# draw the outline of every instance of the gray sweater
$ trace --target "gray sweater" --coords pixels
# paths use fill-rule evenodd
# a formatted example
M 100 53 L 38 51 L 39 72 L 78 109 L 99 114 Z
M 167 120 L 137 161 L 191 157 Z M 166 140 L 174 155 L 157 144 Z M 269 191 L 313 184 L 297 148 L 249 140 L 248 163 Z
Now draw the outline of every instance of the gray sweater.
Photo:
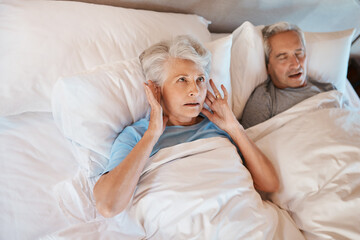
M 310 97 L 322 92 L 329 91 L 336 88 L 330 83 L 321 83 L 313 80 L 309 78 L 306 86 L 297 88 L 290 88 L 280 89 L 274 86 L 274 85 L 270 79 L 260 85 L 253 91 L 246 104 L 240 122 L 245 129 L 265 121 L 278 114 L 290 108 L 300 102 Z

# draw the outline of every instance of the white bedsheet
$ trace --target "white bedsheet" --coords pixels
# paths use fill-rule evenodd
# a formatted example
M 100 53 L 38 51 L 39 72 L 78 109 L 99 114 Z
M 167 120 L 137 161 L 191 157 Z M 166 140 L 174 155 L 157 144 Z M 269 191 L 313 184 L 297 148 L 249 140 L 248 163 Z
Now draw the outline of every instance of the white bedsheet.
M 79 179 L 83 176 L 79 170 L 72 152 L 72 146 L 60 133 L 54 123 L 50 113 L 28 113 L 0 119 L 0 125 L 0 162 L 3 172 L 0 178 L 0 196 L 1 224 L 0 239 L 145 239 L 145 231 L 155 231 L 149 228 L 155 226 L 148 223 L 145 228 L 134 217 L 144 214 L 139 206 L 112 219 L 106 219 L 100 216 L 94 209 L 91 200 L 82 198 L 77 200 L 75 195 L 84 192 L 84 186 L 90 191 L 94 182 L 90 182 L 89 187 L 87 179 Z M 229 206 L 236 205 L 236 190 L 227 189 L 234 196 L 223 194 L 223 200 L 232 199 L 228 205 L 224 204 L 224 209 L 216 221 L 222 220 L 227 213 L 235 220 L 242 219 L 243 223 L 251 224 L 246 229 L 260 229 L 270 235 L 253 235 L 253 239 L 270 239 L 271 234 L 284 235 L 290 234 L 302 238 L 302 236 L 294 225 L 288 214 L 271 203 L 262 203 L 259 197 L 249 185 L 244 191 L 257 200 L 253 202 L 260 209 L 259 213 L 265 213 L 272 221 L 271 225 L 264 224 L 264 220 L 256 223 L 261 217 L 256 215 L 251 218 L 252 223 L 245 219 L 243 213 L 236 215 L 234 210 Z M 69 206 L 61 206 L 57 195 L 53 195 L 53 189 L 58 190 L 62 187 L 68 191 L 61 197 L 64 201 L 69 200 L 72 207 L 68 213 L 80 212 L 87 207 L 80 215 L 67 215 L 62 211 Z M 223 184 L 230 186 L 241 178 L 247 179 L 250 177 L 246 174 Z M 214 221 L 212 226 L 206 226 L 203 234 L 207 234 L 218 224 Z M 171 162 L 185 164 L 187 161 L 170 161 L 170 159 L 162 160 L 170 162 L 164 166 L 173 166 Z M 69 186 L 74 187 L 74 183 L 80 184 L 81 190 L 73 188 L 75 192 L 71 192 Z M 211 204 L 205 204 L 209 209 L 214 208 L 217 202 L 213 199 Z M 237 168 L 241 168 L 246 173 L 237 158 L 232 160 L 237 162 Z M 203 187 L 211 192 L 211 188 L 205 188 L 209 180 L 205 180 Z M 235 210 L 239 211 L 247 205 L 241 204 Z M 240 229 L 245 234 L 254 234 Z M 221 197 L 218 201 L 221 207 Z M 237 223 L 233 222 L 231 229 Z M 216 167 L 216 165 L 209 165 L 209 167 Z M 222 188 L 213 188 L 217 191 Z M 206 145 L 200 143 L 200 147 Z M 234 175 L 234 169 L 230 168 Z M 188 204 L 194 204 L 193 200 Z M 154 235 L 153 239 L 159 239 Z M 185 145 L 180 147 L 189 148 Z M 140 197 L 136 194 L 135 199 Z M 151 168 L 157 165 L 152 164 Z M 147 172 L 146 176 L 151 176 Z M 169 206 L 170 199 L 167 200 Z M 198 221 L 202 222 L 200 217 Z
M 81 173 L 72 153 L 72 146 L 61 134 L 56 127 L 50 113 L 28 113 L 0 119 L 0 166 L 3 171 L 0 177 L 0 239 L 144 239 L 147 231 L 156 240 L 157 228 L 165 223 L 159 218 L 156 207 L 161 207 L 163 203 L 169 206 L 170 198 L 159 204 L 153 204 L 154 200 L 142 193 L 162 189 L 160 185 L 151 186 L 151 179 L 156 179 L 154 174 L 158 173 L 166 184 L 162 187 L 176 187 L 179 191 L 184 185 L 175 185 L 179 181 L 187 183 L 187 176 L 201 167 L 187 168 L 186 161 L 163 159 L 166 163 L 155 168 L 156 164 L 149 167 L 154 169 L 145 174 L 134 200 L 136 205 L 133 209 L 112 219 L 104 219 L 95 211 L 91 197 L 85 190 L 91 189 L 95 179 L 88 182 Z M 276 160 L 275 165 L 282 178 L 283 186 L 279 193 L 271 197 L 276 203 L 290 212 L 298 225 L 305 233 L 308 239 L 356 239 L 360 234 L 359 204 L 360 158 L 359 115 L 359 111 L 350 113 L 346 110 L 341 96 L 335 91 L 328 94 L 319 95 L 304 102 L 284 113 L 247 131 L 257 144 L 272 160 Z M 333 126 L 337 135 L 343 126 L 345 135 L 339 139 L 329 134 L 322 139 L 323 145 L 318 145 L 325 152 L 315 151 L 316 144 L 307 153 L 309 163 L 320 163 L 321 156 L 334 156 L 333 159 L 341 159 L 318 167 L 313 176 L 300 171 L 288 172 L 290 164 L 281 164 L 283 168 L 279 168 L 279 162 L 289 162 L 289 154 L 294 152 L 287 147 L 296 143 L 294 136 L 300 137 L 295 130 L 287 135 L 286 126 L 301 127 L 301 119 L 306 120 L 306 116 L 316 116 L 315 121 L 309 118 L 306 122 L 308 130 L 313 125 Z M 189 204 L 197 205 L 202 210 L 209 209 L 201 218 L 194 218 L 200 225 L 209 222 L 209 212 L 221 203 L 220 213 L 211 224 L 204 225 L 203 235 L 216 227 L 216 222 L 220 223 L 225 215 L 231 216 L 232 220 L 240 222 L 242 215 L 235 214 L 243 207 L 234 205 L 234 199 L 239 198 L 234 191 L 222 192 L 219 183 L 230 186 L 245 177 L 245 173 L 226 182 L 206 180 L 199 177 L 199 184 L 190 187 L 201 188 L 201 182 L 214 186 L 211 190 L 224 196 L 208 201 L 189 201 Z M 270 218 L 277 216 L 276 236 L 280 239 L 295 239 L 299 231 L 293 231 L 293 226 L 288 213 L 268 202 L 258 203 L 260 214 L 267 213 Z M 192 170 L 169 182 L 174 176 L 165 174 L 174 167 L 183 167 Z M 261 226 L 256 217 L 252 215 L 250 227 L 272 232 L 270 226 Z M 325 141 L 338 141 L 349 146 L 328 148 Z M 276 151 L 272 150 L 269 143 L 274 144 L 273 137 L 278 137 L 283 143 L 278 141 Z M 144 218 L 146 213 L 158 220 L 156 226 Z M 236 168 L 229 170 L 229 177 L 237 169 L 243 172 L 241 164 L 235 164 Z M 168 216 L 178 220 L 184 230 L 187 223 L 180 221 L 182 216 Z M 303 143 L 310 144 L 313 139 L 309 137 L 300 140 L 299 144 Z M 191 197 L 200 197 L 207 192 L 196 191 Z M 187 225 L 189 232 L 196 230 L 199 225 Z M 213 167 L 224 170 L 223 166 L 206 164 L 207 169 Z M 242 186 L 245 193 L 255 196 L 250 189 Z M 186 148 L 185 151 L 198 151 L 199 149 Z M 309 164 L 308 172 L 314 166 Z M 172 197 L 171 191 L 164 191 Z M 206 143 L 199 147 L 208 147 Z M 208 163 L 208 159 L 199 159 Z M 303 156 L 298 161 L 306 160 Z M 53 196 L 53 189 L 58 194 Z M 273 226 L 276 221 L 269 221 Z M 172 226 L 165 226 L 170 231 Z M 161 215 L 170 214 L 163 211 Z M 256 196 L 254 202 L 259 201 Z M 300 183 L 312 183 L 306 185 Z
M 360 239 L 360 109 L 350 108 L 340 92 L 335 91 L 324 92 L 303 101 L 292 108 L 262 123 L 247 130 L 248 135 L 253 139 L 261 150 L 270 158 L 279 175 L 281 185 L 279 191 L 271 196 L 272 201 L 284 209 L 288 210 L 300 229 L 304 232 L 305 237 L 310 240 L 326 239 Z
M 71 145 L 62 135 L 56 127 L 50 113 L 29 113 L 0 119 L 0 167 L 2 171 L 0 175 L 0 239 L 35 239 L 69 225 L 67 220 L 57 207 L 58 203 L 53 196 L 52 191 L 55 184 L 74 175 L 77 167 L 74 160 L 71 150 Z
M 64 214 L 76 225 L 50 235 L 43 239 L 85 239 L 96 236 L 100 239 L 126 237 L 130 239 L 230 239 L 304 239 L 287 212 L 279 209 L 276 205 L 263 201 L 258 193 L 254 189 L 252 180 L 248 171 L 242 164 L 236 149 L 228 139 L 217 137 L 182 144 L 160 150 L 156 155 L 150 159 L 149 165 L 145 167 L 132 201 L 124 212 L 112 219 L 105 219 L 96 213 L 91 193 L 94 181 L 88 181 L 81 172 L 73 179 L 59 184 L 56 188 L 57 197 Z M 67 193 L 71 193 L 71 196 L 63 197 Z
M 243 165 L 234 145 L 227 138 L 210 138 L 179 145 L 165 149 L 154 156 L 150 165 L 146 167 L 138 185 L 131 210 L 144 227 L 149 239 L 277 239 L 276 235 L 279 219 L 282 215 L 278 215 L 276 206 L 262 201 L 259 194 L 255 191 L 251 177 L 248 171 Z M 288 222 L 288 229 L 279 229 L 279 232 L 288 231 L 285 239 L 301 239 L 301 234 L 293 224 L 292 230 Z

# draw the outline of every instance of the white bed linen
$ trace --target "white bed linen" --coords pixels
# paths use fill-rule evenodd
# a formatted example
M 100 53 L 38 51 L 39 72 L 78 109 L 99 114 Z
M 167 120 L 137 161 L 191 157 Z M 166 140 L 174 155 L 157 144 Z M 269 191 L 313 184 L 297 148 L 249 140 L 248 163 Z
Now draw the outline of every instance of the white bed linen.
M 99 232 L 104 233 L 106 237 L 114 239 L 120 236 L 136 239 L 254 239 L 303 239 L 302 235 L 287 213 L 271 203 L 262 201 L 259 194 L 255 191 L 251 177 L 248 171 L 242 164 L 236 149 L 232 143 L 225 138 L 217 137 L 181 144 L 161 150 L 149 160 L 149 165 L 145 167 L 132 201 L 124 212 L 112 219 L 105 219 L 95 212 L 91 191 L 94 181 L 88 181 L 81 172 L 74 179 L 65 181 L 57 186 L 57 197 L 64 214 L 72 221 L 78 224 L 50 235 L 43 239 L 56 239 L 60 238 L 71 239 L 88 239 L 89 235 L 105 239 Z M 64 197 L 69 192 L 72 196 Z
M 2 171 L 0 175 L 0 239 L 35 239 L 69 225 L 67 220 L 57 207 L 58 203 L 53 196 L 52 191 L 55 184 L 74 175 L 77 167 L 74 160 L 71 150 L 71 145 L 57 129 L 50 113 L 29 113 L 0 119 L 0 167 Z
M 358 95 L 357 94 L 348 79 L 346 82 L 346 90 L 344 94 L 345 97 L 349 100 L 349 104 L 351 107 L 360 109 L 360 99 Z
M 235 147 L 228 139 L 216 137 L 182 144 L 169 148 L 164 149 L 153 157 L 149 166 L 145 167 L 144 173 L 139 182 L 133 201 L 131 211 L 143 225 L 149 238 L 154 239 L 279 239 L 278 233 L 286 239 L 302 239 L 302 235 L 289 218 L 283 219 L 284 215 L 278 214 L 279 209 L 274 205 L 264 202 L 254 188 L 250 173 L 243 165 Z M 287 228 L 278 227 L 278 221 L 286 222 Z
M 141 239 L 144 235 L 144 230 L 140 228 L 134 223 L 130 232 L 128 228 L 124 230 L 126 234 L 121 232 L 121 221 L 115 221 L 104 219 L 97 219 L 89 222 L 79 221 L 69 221 L 59 209 L 57 200 L 52 194 L 53 187 L 62 181 L 75 177 L 78 167 L 71 150 L 72 145 L 64 138 L 56 127 L 50 113 L 28 113 L 9 117 L 0 118 L 0 165 L 3 172 L 0 178 L 0 209 L 1 213 L 0 222 L 0 239 L 36 239 L 47 235 L 47 239 L 108 239 L 113 236 L 119 239 Z M 296 211 L 294 216 L 300 227 L 309 232 L 314 230 L 313 226 L 305 225 L 309 212 L 299 212 L 300 218 L 296 216 Z M 356 95 L 349 101 L 358 106 L 359 99 Z M 249 135 L 257 140 L 255 135 L 248 130 Z M 352 88 L 348 96 L 354 96 Z M 324 227 L 318 226 L 316 231 L 320 231 Z M 355 224 L 352 232 L 357 232 Z M 338 230 L 335 223 L 333 229 Z M 356 225 L 357 219 L 353 219 Z M 314 107 L 319 106 L 314 103 Z M 267 132 L 263 132 L 264 137 Z
M 269 157 L 277 171 L 280 179 L 280 190 L 271 195 L 271 200 L 280 207 L 289 211 L 300 229 L 304 232 L 305 237 L 310 240 L 324 239 L 360 239 L 360 120 L 360 109 L 349 107 L 348 102 L 339 91 L 335 90 L 321 93 L 303 101 L 286 111 L 270 119 L 247 130 L 248 135 L 252 138 L 260 149 Z
M 112 219 L 105 219 L 95 212 L 97 218 L 89 221 L 72 220 L 61 211 L 59 207 L 59 201 L 53 193 L 55 187 L 67 182 L 74 177 L 81 177 L 79 170 L 72 152 L 72 145 L 60 133 L 56 127 L 50 113 L 27 113 L 8 117 L 0 118 L 0 156 L 3 173 L 0 178 L 0 197 L 1 224 L 0 239 L 144 239 L 145 231 L 141 225 L 129 215 L 122 214 Z M 268 231 L 279 236 L 290 234 L 295 238 L 303 239 L 301 235 L 286 212 L 279 209 L 271 203 L 262 203 L 256 198 L 260 207 L 264 211 L 275 217 L 272 227 L 278 227 L 274 229 L 267 225 Z M 79 212 L 84 202 L 72 202 Z M 64 192 L 64 198 L 70 198 L 73 192 Z M 232 213 L 232 209 L 227 209 L 224 213 Z M 94 211 L 87 212 L 89 219 Z M 260 239 L 266 239 L 267 236 L 260 236 Z M 258 196 L 253 191 L 251 196 Z M 239 161 L 237 166 L 243 168 Z M 240 213 L 237 218 L 244 216 Z M 258 216 L 253 216 L 255 221 Z M 250 178 L 247 174 L 244 178 Z M 264 225 L 259 228 L 264 229 Z
M 62 135 L 56 127 L 50 113 L 28 113 L 9 117 L 0 118 L 0 165 L 3 172 L 0 178 L 0 210 L 1 214 L 0 221 L 0 239 L 37 239 L 43 236 L 48 236 L 44 239 L 142 239 L 145 233 L 143 228 L 138 226 L 135 220 L 131 227 L 127 224 L 125 230 L 119 219 L 111 220 L 100 218 L 86 222 L 82 221 L 69 221 L 58 208 L 58 201 L 52 194 L 55 185 L 67 179 L 73 178 L 78 170 L 78 166 L 72 153 L 72 145 Z M 309 232 L 314 231 L 319 233 L 323 227 L 324 222 L 314 222 L 319 225 L 314 230 L 314 223 L 310 218 L 309 211 L 302 211 L 298 209 L 288 209 L 293 212 L 293 216 L 301 228 Z M 359 100 L 352 88 L 348 96 L 353 96 L 350 102 L 358 106 Z M 360 222 L 356 216 L 352 219 L 354 224 L 350 233 L 360 232 L 356 224 Z M 331 233 L 345 228 L 333 222 L 333 227 L 327 230 Z M 281 219 L 285 219 L 289 215 L 283 212 L 277 213 L 285 215 Z M 249 135 L 258 140 L 254 134 L 248 131 Z M 312 104 L 315 108 L 322 105 Z M 320 202 L 322 206 L 326 206 L 325 202 Z M 285 224 L 289 222 L 284 220 L 281 224 Z M 355 164 L 360 159 L 354 159 Z M 306 209 L 312 209 L 310 204 Z M 127 223 L 132 219 L 125 219 Z M 359 180 L 355 178 L 354 184 Z M 263 137 L 268 133 L 263 132 Z M 309 111 L 305 108 L 301 111 Z M 284 227 L 280 229 L 288 229 Z

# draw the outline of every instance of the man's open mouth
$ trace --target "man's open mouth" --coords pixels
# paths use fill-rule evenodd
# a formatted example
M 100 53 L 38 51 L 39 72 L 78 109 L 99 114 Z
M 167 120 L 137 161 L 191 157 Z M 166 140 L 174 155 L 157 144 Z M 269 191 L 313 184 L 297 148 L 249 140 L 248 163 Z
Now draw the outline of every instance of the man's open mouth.
M 302 72 L 297 72 L 299 73 L 296 73 L 288 76 L 291 78 L 297 78 L 301 76 L 302 74 Z

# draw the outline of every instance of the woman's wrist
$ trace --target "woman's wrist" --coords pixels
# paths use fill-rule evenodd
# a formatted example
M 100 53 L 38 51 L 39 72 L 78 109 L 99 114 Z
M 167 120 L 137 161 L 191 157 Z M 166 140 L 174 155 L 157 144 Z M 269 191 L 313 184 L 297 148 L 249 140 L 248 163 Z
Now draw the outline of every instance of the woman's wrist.
M 143 138 L 145 138 L 149 140 L 154 146 L 160 137 L 162 133 L 160 131 L 156 131 L 151 129 L 149 129 L 145 131 Z
M 230 136 L 234 141 L 235 139 L 241 137 L 239 136 L 245 135 L 245 131 L 242 125 L 237 121 L 235 122 L 234 122 L 230 125 L 229 126 L 228 130 L 226 131 Z

